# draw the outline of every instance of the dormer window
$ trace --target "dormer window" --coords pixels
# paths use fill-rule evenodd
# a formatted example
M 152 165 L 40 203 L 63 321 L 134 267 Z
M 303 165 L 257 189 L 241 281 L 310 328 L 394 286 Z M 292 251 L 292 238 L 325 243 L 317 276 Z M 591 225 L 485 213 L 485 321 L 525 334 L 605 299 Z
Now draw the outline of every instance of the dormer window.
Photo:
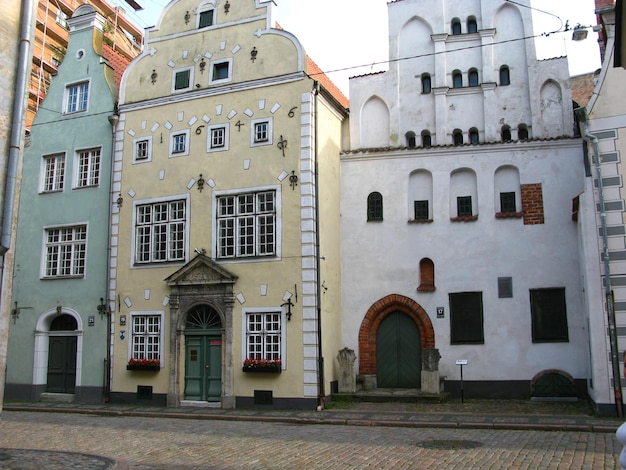
M 187 68 L 174 71 L 173 84 L 173 92 L 176 92 L 188 90 L 191 88 L 192 78 L 192 68 Z
M 215 10 L 211 9 L 209 10 L 201 11 L 198 16 L 198 29 L 205 28 L 213 25 L 214 19 L 214 11 Z

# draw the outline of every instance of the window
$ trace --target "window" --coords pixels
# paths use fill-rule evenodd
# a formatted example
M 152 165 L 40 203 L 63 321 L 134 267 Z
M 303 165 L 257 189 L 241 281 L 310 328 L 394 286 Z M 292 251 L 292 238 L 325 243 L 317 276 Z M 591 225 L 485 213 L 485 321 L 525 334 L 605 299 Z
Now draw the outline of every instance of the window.
M 209 126 L 208 131 L 208 151 L 211 152 L 229 150 L 229 128 L 228 124 L 220 124 L 213 126 Z
M 198 26 L 198 28 L 203 28 L 214 25 L 213 24 L 214 10 L 207 10 L 199 13 Z
M 59 8 L 58 7 L 56 14 L 56 22 L 65 29 L 69 29 L 67 21 L 68 18 L 66 14 Z
M 367 201 L 367 221 L 383 221 L 383 199 L 382 195 L 378 192 L 374 192 L 369 195 Z
M 406 146 L 409 148 L 415 148 L 416 146 L 416 136 L 414 132 L 410 131 L 405 135 L 406 141 Z
M 512 140 L 510 127 L 506 125 L 503 125 L 501 129 L 501 138 L 503 142 L 507 142 Z
M 217 197 L 217 258 L 236 258 L 266 256 L 276 255 L 276 194 L 275 190 L 221 196 Z
M 179 261 L 185 260 L 187 237 L 187 212 L 185 200 L 176 200 L 145 204 L 137 204 L 135 208 L 135 262 L 140 264 Z
M 134 162 L 144 162 L 151 161 L 152 153 L 152 138 L 150 135 L 149 137 L 137 139 L 134 142 L 134 153 L 133 158 Z
M 461 24 L 460 19 L 456 18 L 455 17 L 452 21 L 451 26 L 453 36 L 454 35 L 460 35 L 461 33 Z
M 264 118 L 266 119 L 255 120 L 251 122 L 251 126 L 252 132 L 250 145 L 253 147 L 258 146 L 267 145 L 271 145 L 273 140 L 273 120 L 270 118 Z
M 426 94 L 431 93 L 432 89 L 432 85 L 431 78 L 430 74 L 422 74 L 421 78 L 422 88 L 422 93 Z
M 536 289 L 530 290 L 530 298 L 532 322 L 532 340 L 534 343 L 543 342 L 568 342 L 568 329 L 566 309 L 565 288 L 551 288 L 547 289 Z
M 98 186 L 99 184 L 101 160 L 101 149 L 94 149 L 79 151 L 77 155 L 78 164 L 77 167 L 78 171 L 76 187 L 80 188 L 94 186 Z
M 508 66 L 502 66 L 499 73 L 500 77 L 500 84 L 501 86 L 505 86 L 510 85 L 510 72 Z
M 180 91 L 187 90 L 191 88 L 191 70 L 190 68 L 181 70 L 174 72 L 174 91 Z
M 73 227 L 65 227 L 49 228 L 45 230 L 45 262 L 44 277 L 49 278 L 83 277 L 85 273 L 86 247 L 87 237 L 87 225 L 80 225 Z
M 431 292 L 436 290 L 434 282 L 435 278 L 434 264 L 432 260 L 428 258 L 424 258 L 419 262 L 420 274 L 420 284 L 417 289 L 418 291 L 423 292 Z
M 461 130 L 457 129 L 456 128 L 453 132 L 453 141 L 454 145 L 463 145 L 463 134 Z
M 432 138 L 430 133 L 428 130 L 424 130 L 421 134 L 422 140 L 422 146 L 426 148 L 427 148 L 431 147 L 432 143 Z
M 157 313 L 153 314 L 136 314 L 131 312 L 132 323 L 131 354 L 132 359 L 140 360 L 144 359 L 161 360 L 160 350 L 162 342 L 162 315 Z
M 42 192 L 49 192 L 62 191 L 64 187 L 65 156 L 62 152 L 61 154 L 49 155 L 43 157 L 43 165 Z
M 467 20 L 467 29 L 468 33 L 477 33 L 478 29 L 477 26 L 477 22 L 475 18 L 473 17 L 469 17 Z
M 512 213 L 516 212 L 516 192 L 501 192 L 500 195 L 500 208 L 501 212 L 505 212 Z
M 281 360 L 282 354 L 282 312 L 278 311 L 270 312 L 245 312 L 246 338 L 246 359 L 273 361 Z
M 471 128 L 469 131 L 469 139 L 471 144 L 478 144 L 479 142 L 479 131 L 475 128 Z
M 414 202 L 414 220 L 429 220 L 429 200 L 419 200 Z
M 81 112 L 87 110 L 89 90 L 89 82 L 85 81 L 77 84 L 70 85 L 66 87 L 66 106 L 65 113 L 71 113 Z
M 449 293 L 450 313 L 450 330 L 451 344 L 484 344 L 483 317 L 482 292 L 465 292 L 461 293 Z
M 188 143 L 189 139 L 189 130 L 184 131 L 176 132 L 171 135 L 170 156 L 175 157 L 187 155 L 189 154 L 189 147 Z
M 225 60 L 227 61 L 214 62 L 211 67 L 210 84 L 217 84 L 225 82 L 230 81 L 231 77 L 231 66 L 232 60 Z
M 528 129 L 525 124 L 520 124 L 518 127 L 518 139 L 521 140 L 526 140 L 529 138 L 529 134 Z
M 468 216 L 472 216 L 472 200 L 471 196 L 458 196 L 457 199 L 457 217 Z
M 463 86 L 462 81 L 462 75 L 460 71 L 457 70 L 453 72 L 452 76 L 453 84 L 453 88 L 460 88 Z
M 468 78 L 469 86 L 471 87 L 475 87 L 479 85 L 479 78 L 478 71 L 475 69 L 470 69 L 468 74 Z

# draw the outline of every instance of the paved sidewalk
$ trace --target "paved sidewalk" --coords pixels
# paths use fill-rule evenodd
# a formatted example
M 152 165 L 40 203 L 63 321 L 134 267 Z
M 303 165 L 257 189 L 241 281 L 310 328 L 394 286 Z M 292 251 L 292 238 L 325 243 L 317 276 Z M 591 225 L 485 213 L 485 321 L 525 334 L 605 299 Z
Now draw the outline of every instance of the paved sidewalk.
M 494 410 L 493 407 L 485 406 L 485 412 L 476 412 L 474 407 L 472 412 L 459 411 L 457 406 L 454 412 L 430 411 L 423 411 L 423 406 L 418 412 L 400 403 L 356 403 L 350 409 L 328 408 L 323 411 L 258 409 L 240 409 L 228 410 L 206 407 L 184 407 L 174 408 L 111 404 L 99 405 L 49 402 L 4 403 L 3 409 L 9 411 L 33 411 L 59 413 L 75 413 L 89 415 L 176 418 L 207 420 L 245 421 L 360 426 L 379 426 L 425 428 L 492 429 L 555 431 L 573 431 L 607 433 L 614 433 L 624 420 L 612 417 L 600 417 L 579 413 L 566 415 L 560 414 L 538 414 L 524 413 L 517 410 L 507 411 L 507 407 L 501 406 Z

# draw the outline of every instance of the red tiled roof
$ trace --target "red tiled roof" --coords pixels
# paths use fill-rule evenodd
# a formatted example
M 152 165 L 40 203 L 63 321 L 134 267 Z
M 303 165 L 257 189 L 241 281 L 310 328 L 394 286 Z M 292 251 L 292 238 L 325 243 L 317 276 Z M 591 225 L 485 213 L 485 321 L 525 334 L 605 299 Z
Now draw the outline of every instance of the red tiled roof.
M 345 108 L 349 108 L 349 100 L 341 91 L 319 67 L 311 58 L 307 56 L 307 74 L 316 80 Z
M 114 73 L 114 77 L 118 90 L 120 87 L 121 80 L 124 72 L 130 63 L 131 62 L 127 58 L 115 51 L 108 45 L 105 43 L 103 43 L 102 54 L 107 61 L 109 66 L 113 67 Z

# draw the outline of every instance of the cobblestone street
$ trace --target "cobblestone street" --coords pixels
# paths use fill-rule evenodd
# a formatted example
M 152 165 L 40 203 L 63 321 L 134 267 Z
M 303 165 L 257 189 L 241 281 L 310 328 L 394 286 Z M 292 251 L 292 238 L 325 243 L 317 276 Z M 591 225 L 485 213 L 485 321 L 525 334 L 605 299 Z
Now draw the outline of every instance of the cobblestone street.
M 564 432 L 528 430 L 509 430 L 422 428 L 296 424 L 284 423 L 184 419 L 149 417 L 109 417 L 75 414 L 3 411 L 0 422 L 0 469 L 118 468 L 123 469 L 342 469 L 350 468 L 407 469 L 461 468 L 466 469 L 619 469 L 618 458 L 621 448 L 613 433 Z M 32 452 L 19 453 L 16 449 L 55 451 L 55 454 Z M 64 465 L 62 452 L 70 452 L 68 462 Z

